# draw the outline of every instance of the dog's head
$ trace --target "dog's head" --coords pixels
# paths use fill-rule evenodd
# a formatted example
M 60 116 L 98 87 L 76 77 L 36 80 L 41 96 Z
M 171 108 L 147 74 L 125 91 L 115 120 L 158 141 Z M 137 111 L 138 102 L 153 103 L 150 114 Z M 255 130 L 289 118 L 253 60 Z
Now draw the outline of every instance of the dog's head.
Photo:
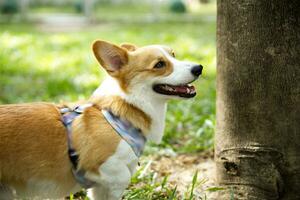
M 189 84 L 196 80 L 202 72 L 202 66 L 191 62 L 181 61 L 177 60 L 172 49 L 166 46 L 156 45 L 152 45 L 139 48 L 131 44 L 124 44 L 120 46 L 115 45 L 108 42 L 98 40 L 94 42 L 93 47 L 94 54 L 99 62 L 109 75 L 117 80 L 121 89 L 126 93 L 133 93 L 137 92 L 149 95 L 150 94 L 158 98 L 162 98 L 167 99 L 176 97 L 189 98 L 194 97 L 196 94 L 195 87 Z

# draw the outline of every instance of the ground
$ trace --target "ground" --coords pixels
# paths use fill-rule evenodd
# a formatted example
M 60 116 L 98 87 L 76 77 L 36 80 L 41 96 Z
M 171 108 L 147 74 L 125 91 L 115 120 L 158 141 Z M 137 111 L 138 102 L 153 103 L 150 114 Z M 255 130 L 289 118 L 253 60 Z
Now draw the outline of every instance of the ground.
M 215 191 L 221 189 L 214 186 L 214 172 L 213 151 L 207 151 L 197 154 L 177 154 L 173 152 L 171 153 L 165 150 L 163 150 L 150 156 L 146 156 L 141 159 L 142 164 L 139 171 L 133 181 L 132 186 L 128 189 L 129 193 L 129 199 L 170 199 L 170 193 L 176 191 L 173 199 L 206 199 Z M 155 192 L 157 196 L 154 196 Z
M 53 14 L 36 14 L 37 23 L 0 22 L 0 103 L 14 103 L 38 101 L 50 101 L 54 102 L 69 101 L 74 101 L 87 98 L 100 83 L 105 75 L 98 65 L 92 54 L 91 43 L 99 38 L 119 44 L 123 42 L 135 43 L 139 46 L 150 44 L 165 44 L 171 46 L 179 59 L 185 59 L 200 63 L 204 66 L 203 75 L 196 84 L 198 95 L 193 99 L 185 101 L 171 101 L 168 107 L 165 135 L 161 145 L 148 144 L 145 153 L 141 160 L 141 165 L 129 188 L 124 195 L 124 199 L 205 199 L 212 192 L 219 189 L 214 187 L 212 174 L 213 166 L 213 136 L 215 124 L 215 68 L 216 64 L 215 39 L 215 4 L 200 7 L 200 13 L 182 14 L 161 13 L 158 17 L 149 19 L 148 15 L 141 15 L 145 11 L 139 8 L 134 12 L 134 8 L 126 9 L 122 7 L 101 7 L 97 9 L 96 20 L 86 25 L 85 19 L 77 14 L 60 15 L 65 18 L 60 18 L 58 14 L 52 19 Z M 121 12 L 128 12 L 126 16 Z M 135 13 L 134 17 L 128 13 Z M 76 20 L 72 21 L 74 15 Z

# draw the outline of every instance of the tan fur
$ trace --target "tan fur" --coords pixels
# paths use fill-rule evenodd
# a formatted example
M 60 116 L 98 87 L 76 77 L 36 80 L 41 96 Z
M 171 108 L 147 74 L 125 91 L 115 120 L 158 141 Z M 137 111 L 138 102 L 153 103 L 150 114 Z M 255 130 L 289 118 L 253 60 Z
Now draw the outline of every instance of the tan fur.
M 73 131 L 73 139 L 72 137 L 74 147 L 79 154 L 80 161 L 79 163 L 79 167 L 87 171 L 90 171 L 97 174 L 99 166 L 109 157 L 114 153 L 121 139 L 120 137 L 107 122 L 104 118 L 101 112 L 96 107 L 91 107 L 86 110 L 83 115 L 78 117 L 74 122 L 72 127 Z
M 135 45 L 127 43 L 124 43 L 120 45 L 123 49 L 124 48 L 129 51 L 135 51 L 138 47 Z
M 107 98 L 96 99 L 89 101 L 94 103 L 93 107 L 86 109 L 83 115 L 79 117 L 75 120 L 73 125 L 74 137 L 74 148 L 79 149 L 80 161 L 80 166 L 84 169 L 98 174 L 97 170 L 102 163 L 110 156 L 114 153 L 120 140 L 121 139 L 119 135 L 115 133 L 113 129 L 107 122 L 100 111 L 102 109 L 109 109 L 115 114 L 119 116 L 123 119 L 130 121 L 134 126 L 141 129 L 143 133 L 147 133 L 150 127 L 151 119 L 143 112 L 139 109 L 132 105 L 127 103 L 119 97 L 105 97 Z M 86 134 L 82 134 L 83 131 Z
M 61 186 L 70 190 L 76 183 L 71 172 L 71 166 L 67 151 L 66 129 L 62 123 L 58 107 L 63 107 L 48 103 L 34 103 L 30 104 L 6 105 L 0 107 L 0 182 L 5 184 L 12 185 L 22 191 L 26 186 L 26 182 L 31 179 L 53 181 L 59 183 L 68 183 Z M 147 132 L 150 126 L 151 121 L 149 117 L 141 111 L 118 97 L 93 100 L 95 106 L 86 109 L 84 113 L 76 119 L 72 125 L 72 129 L 73 135 L 72 139 L 74 147 L 79 154 L 80 161 L 78 166 L 87 171 L 98 173 L 97 168 L 109 157 L 114 153 L 121 139 L 121 138 L 106 121 L 101 113 L 100 109 L 105 108 L 110 109 L 116 114 L 131 121 L 135 126 Z
M 66 183 L 65 188 L 72 188 L 75 184 L 72 174 L 70 170 L 71 166 L 67 153 L 66 130 L 60 119 L 61 115 L 55 105 L 46 103 L 34 103 L 32 104 L 25 104 L 0 106 L 0 181 L 1 183 L 13 185 L 22 190 L 26 186 L 26 182 L 31 179 L 43 180 L 47 180 L 59 182 L 65 181 Z
M 146 76 L 150 77 L 161 76 L 167 76 L 172 73 L 173 69 L 173 66 L 165 56 L 165 55 L 153 47 L 143 47 L 145 48 L 140 48 L 135 51 L 128 54 L 128 62 L 119 73 L 118 79 L 123 90 L 126 91 L 130 91 L 130 83 L 134 81 L 142 81 Z M 154 67 L 154 66 L 158 61 L 164 61 L 167 65 L 168 66 L 161 69 L 152 68 Z M 135 66 L 133 70 L 131 66 Z
M 130 104 L 129 104 L 121 98 L 117 96 L 113 96 L 108 98 L 95 99 L 91 99 L 91 102 L 93 102 L 100 108 L 98 109 L 108 108 L 114 113 L 124 119 L 126 119 L 131 122 L 134 126 L 142 130 L 143 133 L 147 133 L 150 128 L 151 122 L 151 118 L 142 111 L 134 106 Z
M 32 104 L 4 105 L 0 106 L 0 184 L 8 185 L 14 187 L 19 191 L 25 191 L 29 180 L 54 182 L 61 191 L 70 191 L 77 184 L 71 171 L 72 167 L 68 154 L 67 139 L 67 132 L 62 122 L 59 109 L 66 106 L 73 107 L 79 103 L 69 103 L 65 105 L 57 105 L 49 103 L 30 103 Z M 135 127 L 140 128 L 146 136 L 152 124 L 152 119 L 140 109 L 128 103 L 120 97 L 116 96 L 108 96 L 110 97 L 93 98 L 88 101 L 94 104 L 85 110 L 84 113 L 75 119 L 72 125 L 72 142 L 74 147 L 79 155 L 79 168 L 97 174 L 99 168 L 108 158 L 114 154 L 121 140 L 121 138 L 107 122 L 101 113 L 101 109 L 109 109 L 115 114 L 131 122 Z M 117 79 L 122 89 L 126 93 L 131 92 L 132 86 L 137 82 L 141 82 L 147 76 L 166 76 L 173 72 L 173 67 L 164 54 L 156 49 L 152 46 L 139 48 L 130 44 L 125 44 L 120 47 L 103 41 L 96 41 L 93 46 L 93 50 L 96 57 L 100 64 L 106 69 L 109 74 Z M 164 61 L 167 66 L 161 69 L 153 68 L 158 61 Z M 172 50 L 165 46 L 165 50 L 171 55 L 173 55 Z
M 107 42 L 97 40 L 93 45 L 93 50 L 96 58 L 99 62 L 107 71 L 110 75 L 116 78 L 119 82 L 121 87 L 124 92 L 130 92 L 131 83 L 133 84 L 136 82 L 142 81 L 145 77 L 166 76 L 172 73 L 173 67 L 171 63 L 162 52 L 158 51 L 154 46 L 148 46 L 139 48 L 133 47 L 129 47 L 129 44 L 125 44 L 124 48 L 119 47 L 111 44 Z M 120 69 L 116 70 L 110 68 L 111 62 L 112 61 L 105 57 L 112 57 L 112 54 L 115 58 L 119 57 Z M 159 61 L 164 61 L 167 65 L 165 68 L 159 69 L 154 68 L 155 64 Z M 163 47 L 171 56 L 175 56 L 173 50 L 168 47 Z M 125 47 L 130 49 L 130 51 L 126 51 Z

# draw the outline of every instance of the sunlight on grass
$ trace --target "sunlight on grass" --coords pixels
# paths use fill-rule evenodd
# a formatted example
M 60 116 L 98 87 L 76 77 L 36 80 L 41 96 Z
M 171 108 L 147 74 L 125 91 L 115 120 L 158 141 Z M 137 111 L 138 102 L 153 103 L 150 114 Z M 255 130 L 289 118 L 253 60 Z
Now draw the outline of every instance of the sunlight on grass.
M 134 23 L 104 23 L 73 32 L 58 32 L 50 33 L 42 31 L 32 24 L 0 24 L 0 104 L 39 101 L 50 101 L 54 102 L 69 101 L 75 101 L 88 98 L 105 77 L 105 73 L 98 64 L 92 53 L 91 46 L 92 42 L 97 39 L 107 40 L 117 44 L 125 42 L 133 43 L 139 46 L 151 44 L 165 44 L 173 48 L 178 59 L 194 61 L 204 66 L 203 75 L 196 83 L 197 95 L 194 99 L 182 101 L 175 100 L 170 102 L 168 108 L 165 133 L 162 144 L 158 145 L 150 144 L 146 150 L 146 154 L 158 148 L 172 149 L 175 153 L 193 153 L 213 148 L 213 138 L 215 123 L 215 81 L 216 67 L 215 34 L 215 4 L 209 4 L 192 11 L 192 14 L 201 19 L 187 23 L 178 22 Z M 177 188 L 169 185 L 167 177 L 159 181 L 154 178 L 155 174 L 149 173 L 140 178 L 140 171 L 133 178 L 130 190 L 126 192 L 124 199 L 179 199 Z M 123 8 L 108 10 L 104 7 L 97 9 L 99 19 L 107 14 L 112 16 L 121 12 L 132 12 Z M 194 199 L 193 188 L 199 185 L 194 179 L 186 194 L 185 199 Z M 137 14 L 143 13 L 145 8 L 136 9 Z M 174 21 L 182 15 L 174 15 Z M 203 20 L 212 15 L 212 20 Z M 46 11 L 36 9 L 36 13 Z M 212 191 L 220 189 L 213 187 Z
M 104 77 L 103 71 L 98 65 L 92 54 L 91 47 L 92 40 L 99 38 L 117 43 L 128 42 L 141 46 L 149 44 L 165 44 L 171 46 L 179 59 L 190 60 L 204 65 L 203 75 L 197 83 L 197 97 L 192 100 L 182 101 L 172 101 L 169 106 L 164 142 L 161 146 L 167 146 L 181 152 L 194 152 L 212 147 L 212 140 L 215 117 L 215 31 L 214 23 L 183 24 L 147 24 L 143 26 L 135 25 L 126 25 L 118 26 L 114 24 L 95 27 L 89 30 L 69 33 L 46 33 L 36 30 L 28 32 L 28 28 L 16 30 L 16 25 L 5 25 L 0 34 L 0 70 L 1 74 L 0 81 L 0 103 L 14 103 L 36 101 L 74 101 L 81 99 L 88 98 Z

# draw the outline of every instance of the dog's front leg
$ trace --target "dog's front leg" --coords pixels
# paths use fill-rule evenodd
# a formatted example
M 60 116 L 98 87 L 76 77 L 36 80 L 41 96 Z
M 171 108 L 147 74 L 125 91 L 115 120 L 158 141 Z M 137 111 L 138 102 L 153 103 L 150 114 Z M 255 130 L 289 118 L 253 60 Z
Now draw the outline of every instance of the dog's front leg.
M 129 185 L 131 177 L 131 173 L 127 165 L 125 164 L 121 161 L 114 158 L 110 159 L 100 166 L 99 170 L 100 174 L 98 185 L 88 191 L 88 197 L 92 200 L 117 200 L 121 199 L 123 193 L 127 186 Z

